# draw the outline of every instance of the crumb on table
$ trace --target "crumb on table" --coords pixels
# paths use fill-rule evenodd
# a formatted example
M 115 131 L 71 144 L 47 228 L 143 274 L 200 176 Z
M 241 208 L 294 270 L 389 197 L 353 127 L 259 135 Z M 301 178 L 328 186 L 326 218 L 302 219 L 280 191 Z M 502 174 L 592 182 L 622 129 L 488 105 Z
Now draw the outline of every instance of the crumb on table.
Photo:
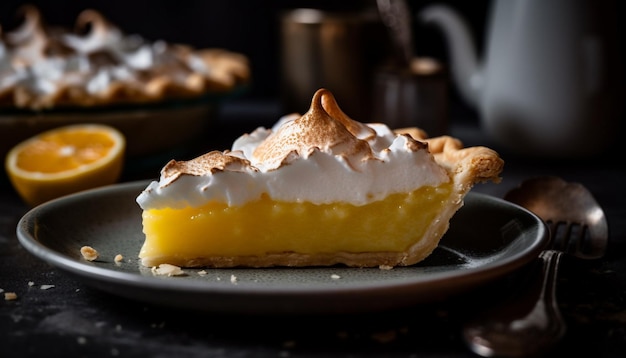
M 93 248 L 89 246 L 82 246 L 80 250 L 82 256 L 85 260 L 89 261 L 93 261 L 97 259 L 98 257 L 98 251 Z

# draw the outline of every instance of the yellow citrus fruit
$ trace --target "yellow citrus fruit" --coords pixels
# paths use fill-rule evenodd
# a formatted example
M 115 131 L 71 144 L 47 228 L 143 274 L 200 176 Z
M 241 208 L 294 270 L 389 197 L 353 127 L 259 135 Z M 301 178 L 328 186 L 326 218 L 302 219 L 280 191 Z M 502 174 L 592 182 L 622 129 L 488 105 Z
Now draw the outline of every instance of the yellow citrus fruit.
M 84 190 L 115 183 L 121 175 L 126 144 L 123 134 L 113 127 L 99 124 L 79 124 L 56 128 L 37 135 L 18 144 L 10 150 L 6 157 L 5 168 L 12 185 L 25 202 L 34 206 L 58 197 Z

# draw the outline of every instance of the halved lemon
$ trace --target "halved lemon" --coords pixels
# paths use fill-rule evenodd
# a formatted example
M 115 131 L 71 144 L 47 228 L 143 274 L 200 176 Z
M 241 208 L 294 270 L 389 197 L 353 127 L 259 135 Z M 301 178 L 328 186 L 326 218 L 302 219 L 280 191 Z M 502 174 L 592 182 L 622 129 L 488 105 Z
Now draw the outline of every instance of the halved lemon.
M 34 206 L 58 197 L 84 190 L 115 183 L 121 175 L 126 144 L 124 135 L 113 127 L 99 124 L 78 124 L 53 129 L 37 135 L 18 144 L 10 150 L 6 157 L 5 166 L 9 178 L 15 189 L 25 202 Z

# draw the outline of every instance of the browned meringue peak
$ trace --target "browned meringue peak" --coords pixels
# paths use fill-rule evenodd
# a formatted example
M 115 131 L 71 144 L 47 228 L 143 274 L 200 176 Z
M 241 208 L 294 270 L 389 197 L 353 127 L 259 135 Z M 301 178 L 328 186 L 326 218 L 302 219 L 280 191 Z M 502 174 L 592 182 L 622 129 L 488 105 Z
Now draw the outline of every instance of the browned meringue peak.
M 171 160 L 162 168 L 161 173 L 164 185 L 162 186 L 167 186 L 182 175 L 200 176 L 225 170 L 234 171 L 242 171 L 246 168 L 250 170 L 257 170 L 250 165 L 248 160 L 234 155 L 230 155 L 231 152 L 227 151 L 222 152 L 218 151 L 212 151 L 188 161 L 181 161 Z
M 64 40 L 76 53 L 87 55 L 91 63 L 98 67 L 109 65 L 115 65 L 121 63 L 121 59 L 116 57 L 117 54 L 111 49 L 112 44 L 119 45 L 124 39 L 124 34 L 115 26 L 111 23 L 99 12 L 91 9 L 88 9 L 83 11 L 78 15 L 75 26 L 76 33 L 66 33 Z
M 249 78 L 251 74 L 247 59 L 245 55 L 217 48 L 201 49 L 196 51 L 196 55 L 200 57 L 207 67 L 211 69 L 211 77 L 208 78 L 214 88 L 226 87 L 226 88 L 234 86 L 237 82 L 242 82 Z
M 109 22 L 102 14 L 95 10 L 91 9 L 88 9 L 81 12 L 76 19 L 75 28 L 78 33 L 84 33 L 86 29 L 90 30 L 86 34 L 85 41 L 90 41 L 96 44 L 101 44 L 103 39 L 111 36 L 111 34 L 122 35 L 118 28 Z
M 88 54 L 91 57 L 106 55 L 114 62 L 121 62 L 114 57 L 115 54 L 111 51 L 111 45 L 119 46 L 121 42 L 126 42 L 125 35 L 120 29 L 109 21 L 98 11 L 92 9 L 88 9 L 81 12 L 76 19 L 75 28 L 76 33 L 67 33 L 64 40 L 78 53 Z
M 361 139 L 368 140 L 373 138 L 377 135 L 374 129 L 360 122 L 355 121 L 345 114 L 338 105 L 334 96 L 330 91 L 325 90 L 322 94 L 322 106 L 324 109 L 330 116 L 339 121 L 354 135 Z
M 45 26 L 42 15 L 38 9 L 31 5 L 24 5 L 19 9 L 22 14 L 23 20 L 19 27 L 11 32 L 7 32 L 4 37 L 4 41 L 13 52 L 12 64 L 18 66 L 27 65 L 33 62 L 49 56 L 53 56 L 64 55 L 72 52 L 72 49 L 63 44 L 58 35 L 57 29 Z
M 38 9 L 30 5 L 26 5 L 19 10 L 23 14 L 24 20 L 17 29 L 6 33 L 5 40 L 8 46 L 13 50 L 12 61 L 12 65 L 16 67 L 28 66 L 33 60 L 41 59 L 45 57 L 46 50 L 49 45 L 49 37 L 46 33 L 44 26 L 42 22 L 42 17 Z
M 5 42 L 11 46 L 18 46 L 29 41 L 32 38 L 33 34 L 43 29 L 42 18 L 41 14 L 37 8 L 31 5 L 25 5 L 20 7 L 19 11 L 24 19 L 18 28 L 4 34 Z
M 331 93 L 325 89 L 319 89 L 313 96 L 310 109 L 299 118 L 284 124 L 256 148 L 252 155 L 254 160 L 262 164 L 266 170 L 276 169 L 297 157 L 307 157 L 317 150 L 342 156 L 354 167 L 354 159 L 361 161 L 374 158 L 369 144 L 365 141 L 357 138 L 354 134 L 350 132 L 342 122 L 330 116 L 322 106 L 322 98 Z

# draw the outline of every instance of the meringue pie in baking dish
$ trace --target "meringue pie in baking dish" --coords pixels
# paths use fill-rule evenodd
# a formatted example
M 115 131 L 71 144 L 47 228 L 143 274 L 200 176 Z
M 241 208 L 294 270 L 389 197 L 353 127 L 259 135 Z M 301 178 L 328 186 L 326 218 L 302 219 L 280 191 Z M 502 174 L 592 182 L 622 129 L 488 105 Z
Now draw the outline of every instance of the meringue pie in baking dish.
M 331 92 L 321 88 L 313 96 L 310 109 L 304 115 L 294 114 L 284 116 L 271 128 L 259 128 L 234 140 L 231 150 L 213 151 L 188 161 L 171 161 L 163 167 L 159 180 L 151 182 L 136 199 L 141 208 L 145 240 L 139 254 L 142 264 L 149 267 L 165 263 L 185 267 L 216 267 L 327 266 L 339 264 L 354 267 L 387 267 L 412 265 L 421 261 L 432 253 L 449 227 L 449 221 L 462 205 L 464 197 L 476 182 L 499 181 L 504 162 L 495 151 L 485 147 L 464 147 L 459 140 L 448 136 L 429 138 L 418 128 L 392 130 L 382 123 L 362 123 L 349 118 L 340 108 Z
M 192 98 L 208 94 L 227 92 L 249 80 L 250 74 L 248 60 L 244 55 L 217 48 L 196 49 L 189 45 L 169 43 L 163 40 L 152 42 L 138 35 L 127 35 L 98 12 L 90 9 L 81 12 L 76 19 L 76 32 L 46 24 L 38 8 L 28 5 L 22 7 L 24 22 L 16 29 L 0 31 L 0 108 L 11 108 L 41 110 L 68 107 L 80 108 L 124 104 L 160 103 L 166 100 Z

